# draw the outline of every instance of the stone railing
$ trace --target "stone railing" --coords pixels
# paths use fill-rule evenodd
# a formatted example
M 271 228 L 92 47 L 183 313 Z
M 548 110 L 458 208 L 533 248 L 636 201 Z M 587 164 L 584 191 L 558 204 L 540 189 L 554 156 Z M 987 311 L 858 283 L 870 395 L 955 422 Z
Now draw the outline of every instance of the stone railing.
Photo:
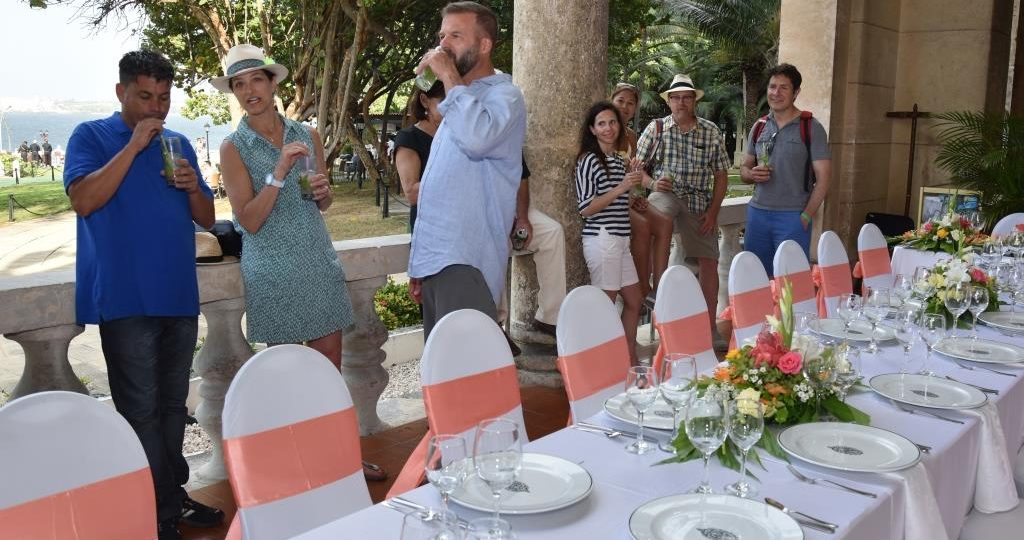
M 745 226 L 747 207 L 751 196 L 726 198 L 719 213 L 718 221 L 721 233 L 720 242 L 719 271 L 719 289 L 717 314 L 722 312 L 728 304 L 728 278 L 732 260 L 741 250 L 740 241 L 740 232 Z
M 0 334 L 20 344 L 25 354 L 25 367 L 21 378 L 12 393 L 11 398 L 46 390 L 64 390 L 88 393 L 68 363 L 68 348 L 72 339 L 84 330 L 74 322 L 74 271 L 59 271 L 0 279 Z M 343 344 L 342 373 L 350 389 L 358 415 L 361 434 L 369 434 L 383 427 L 376 409 L 378 399 L 388 382 L 388 374 L 382 366 L 386 355 L 380 348 L 388 340 L 388 332 L 377 316 L 373 304 L 374 292 L 385 283 L 387 275 L 405 272 L 408 264 L 410 236 L 406 235 L 390 236 L 338 242 L 334 244 L 343 264 L 357 323 L 354 329 L 344 333 Z M 201 401 L 196 415 L 214 446 L 214 457 L 196 474 L 211 480 L 226 478 L 221 451 L 221 414 L 225 394 L 236 372 L 253 353 L 240 327 L 244 306 L 243 288 L 238 263 L 198 266 L 201 309 L 208 327 L 205 343 L 195 359 L 194 367 L 202 379 L 199 389 Z

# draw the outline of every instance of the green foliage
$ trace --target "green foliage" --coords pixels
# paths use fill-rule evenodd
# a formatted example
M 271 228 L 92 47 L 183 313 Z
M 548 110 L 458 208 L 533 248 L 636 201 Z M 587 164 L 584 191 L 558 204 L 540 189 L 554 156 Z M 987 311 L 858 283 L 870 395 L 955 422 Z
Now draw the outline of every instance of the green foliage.
M 407 283 L 397 283 L 389 276 L 386 284 L 379 289 L 374 296 L 374 306 L 377 314 L 388 330 L 393 330 L 423 323 L 419 305 L 411 297 L 409 293 L 409 287 Z
M 942 147 L 936 159 L 936 164 L 952 175 L 952 181 L 959 189 L 980 191 L 982 203 L 981 210 L 988 224 L 993 224 L 1002 217 L 1024 208 L 1024 118 L 1014 117 L 1005 112 L 955 111 L 938 115 L 938 137 Z
M 181 110 L 181 115 L 192 120 L 205 116 L 210 116 L 215 125 L 227 124 L 231 119 L 227 95 L 216 91 L 205 91 L 197 89 L 190 89 L 185 91 L 188 96 L 184 106 Z

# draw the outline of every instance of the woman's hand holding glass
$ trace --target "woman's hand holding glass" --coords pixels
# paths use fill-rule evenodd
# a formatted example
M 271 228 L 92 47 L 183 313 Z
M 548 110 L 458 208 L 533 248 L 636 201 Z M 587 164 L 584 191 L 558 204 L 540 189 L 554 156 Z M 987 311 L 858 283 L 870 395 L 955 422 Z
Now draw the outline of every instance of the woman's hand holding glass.
M 688 405 L 696 390 L 697 371 L 695 358 L 690 355 L 675 353 L 666 354 L 662 362 L 659 389 L 662 396 L 670 405 L 673 411 L 673 431 L 669 440 L 660 444 L 659 449 L 674 455 L 677 451 L 672 443 L 679 435 L 680 412 Z
M 627 398 L 636 410 L 638 418 L 637 423 L 637 440 L 626 447 L 627 452 L 638 454 L 643 454 L 653 449 L 653 446 L 644 439 L 644 426 L 643 421 L 644 413 L 652 406 L 658 395 L 658 379 L 653 367 L 647 366 L 633 366 L 628 369 L 625 385 L 626 394 Z

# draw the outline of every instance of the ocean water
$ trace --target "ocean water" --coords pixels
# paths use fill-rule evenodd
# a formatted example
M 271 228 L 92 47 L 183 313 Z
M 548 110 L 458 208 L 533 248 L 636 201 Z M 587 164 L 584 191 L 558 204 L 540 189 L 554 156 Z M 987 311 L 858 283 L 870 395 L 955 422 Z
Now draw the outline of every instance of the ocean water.
M 68 140 L 75 127 L 82 122 L 104 118 L 114 111 L 105 114 L 74 112 L 8 112 L 3 115 L 3 123 L 0 127 L 0 149 L 10 152 L 15 151 L 22 141 L 32 142 L 34 138 L 42 142 L 40 132 L 47 131 L 51 145 L 66 149 Z M 207 136 L 203 125 L 209 123 L 211 127 L 209 134 L 211 151 L 214 161 L 218 161 L 216 155 L 222 141 L 232 130 L 228 124 L 218 126 L 213 124 L 209 117 L 202 117 L 195 120 L 190 120 L 172 113 L 166 119 L 167 128 L 186 134 L 194 147 L 198 146 L 197 142 Z M 200 155 L 200 161 L 206 156 Z

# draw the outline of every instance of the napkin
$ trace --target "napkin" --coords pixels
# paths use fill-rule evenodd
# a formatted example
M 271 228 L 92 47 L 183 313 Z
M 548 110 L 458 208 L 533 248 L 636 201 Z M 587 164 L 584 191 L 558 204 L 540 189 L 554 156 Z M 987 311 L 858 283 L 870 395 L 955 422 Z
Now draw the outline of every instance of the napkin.
M 979 417 L 981 435 L 974 503 L 974 508 L 983 513 L 1003 512 L 1015 508 L 1019 501 L 1014 480 L 1013 468 L 1010 462 L 1005 437 L 996 407 L 989 402 L 979 408 L 961 412 Z
M 909 540 L 948 540 L 947 532 L 926 470 L 922 463 L 918 463 L 913 467 L 885 475 L 905 483 L 905 516 L 904 539 Z

